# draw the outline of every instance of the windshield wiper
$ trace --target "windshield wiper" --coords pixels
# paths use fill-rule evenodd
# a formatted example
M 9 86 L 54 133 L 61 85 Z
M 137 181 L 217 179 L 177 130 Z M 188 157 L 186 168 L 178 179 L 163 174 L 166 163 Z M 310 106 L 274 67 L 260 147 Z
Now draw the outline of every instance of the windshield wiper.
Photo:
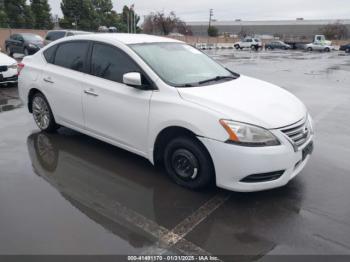
M 223 80 L 226 79 L 236 79 L 236 77 L 234 76 L 216 76 L 216 77 L 205 80 L 198 82 L 200 85 L 206 83 L 210 82 Z
M 185 83 L 187 84 L 176 85 L 176 87 L 194 87 L 197 85 L 190 83 Z

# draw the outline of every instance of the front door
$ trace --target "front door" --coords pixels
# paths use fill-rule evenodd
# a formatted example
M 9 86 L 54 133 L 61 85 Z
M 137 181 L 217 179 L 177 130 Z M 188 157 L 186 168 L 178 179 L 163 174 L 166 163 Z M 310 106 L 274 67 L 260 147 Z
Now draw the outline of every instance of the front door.
M 83 97 L 83 107 L 85 115 L 85 126 L 88 131 L 130 151 L 143 155 L 147 152 L 148 121 L 149 117 L 150 102 L 152 94 L 152 90 L 142 90 L 123 84 L 123 74 L 131 72 L 140 72 L 139 68 L 133 60 L 125 53 L 116 47 L 110 45 L 99 43 L 95 43 L 92 48 L 91 61 L 91 74 L 85 78 Z

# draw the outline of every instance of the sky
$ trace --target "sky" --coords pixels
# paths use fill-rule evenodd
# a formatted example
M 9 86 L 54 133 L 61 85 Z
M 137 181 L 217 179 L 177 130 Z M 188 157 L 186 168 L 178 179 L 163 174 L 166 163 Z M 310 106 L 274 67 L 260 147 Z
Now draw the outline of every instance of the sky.
M 135 10 L 142 17 L 153 11 L 163 11 L 167 12 L 174 11 L 179 17 L 185 21 L 207 21 L 209 18 L 209 9 L 214 9 L 214 19 L 221 21 L 240 19 L 245 20 L 284 20 L 300 18 L 309 19 L 350 19 L 350 0 L 295 0 L 291 1 L 271 0 L 215 0 L 177 0 L 173 1 L 159 0 L 112 0 L 115 8 L 119 13 L 124 5 L 128 5 L 135 4 Z M 60 0 L 48 0 L 51 5 L 53 14 L 62 15 L 60 8 Z

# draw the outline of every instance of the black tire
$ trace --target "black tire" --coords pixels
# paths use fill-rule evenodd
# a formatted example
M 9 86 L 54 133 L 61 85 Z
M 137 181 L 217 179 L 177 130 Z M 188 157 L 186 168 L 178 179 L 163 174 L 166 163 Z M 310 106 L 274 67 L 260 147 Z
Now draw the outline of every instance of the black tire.
M 39 92 L 37 92 L 37 93 L 33 95 L 31 102 L 30 100 L 31 106 L 31 111 L 33 115 L 34 120 L 39 128 L 43 131 L 48 133 L 52 133 L 56 131 L 59 127 L 56 123 L 50 106 L 47 100 L 43 94 Z M 43 114 L 45 114 L 46 118 L 44 119 L 49 122 L 46 122 L 44 125 L 42 120 L 41 122 L 39 117 L 44 118 Z M 38 109 L 36 105 L 40 103 L 43 108 L 42 109 Z
M 12 52 L 10 47 L 8 45 L 6 48 L 6 52 L 8 56 L 13 57 L 13 52 Z
M 330 47 L 329 49 L 328 47 L 323 50 L 326 52 L 330 52 Z
M 347 53 L 350 53 L 350 48 L 348 48 L 344 51 Z
M 257 45 L 252 45 L 251 48 L 251 50 L 256 51 L 260 50 L 259 49 L 259 46 Z
M 188 137 L 178 137 L 169 142 L 164 151 L 164 167 L 168 174 L 174 181 L 176 183 L 184 187 L 195 190 L 207 187 L 215 182 L 215 173 L 211 157 L 206 149 L 199 141 L 194 138 Z
M 242 49 L 240 47 L 240 45 L 235 45 L 236 50 Z
M 312 52 L 313 50 L 313 48 L 312 47 L 308 47 L 307 50 L 307 51 Z

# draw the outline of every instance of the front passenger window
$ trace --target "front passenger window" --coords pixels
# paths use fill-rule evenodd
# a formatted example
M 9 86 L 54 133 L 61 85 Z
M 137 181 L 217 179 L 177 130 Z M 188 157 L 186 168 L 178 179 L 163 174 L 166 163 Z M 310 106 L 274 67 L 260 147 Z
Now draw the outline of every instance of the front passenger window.
M 92 70 L 92 75 L 113 81 L 121 83 L 123 82 L 123 74 L 131 72 L 136 72 L 140 71 L 139 69 L 132 59 L 126 54 L 118 49 L 111 46 L 106 45 L 102 44 L 94 44 L 91 60 Z

